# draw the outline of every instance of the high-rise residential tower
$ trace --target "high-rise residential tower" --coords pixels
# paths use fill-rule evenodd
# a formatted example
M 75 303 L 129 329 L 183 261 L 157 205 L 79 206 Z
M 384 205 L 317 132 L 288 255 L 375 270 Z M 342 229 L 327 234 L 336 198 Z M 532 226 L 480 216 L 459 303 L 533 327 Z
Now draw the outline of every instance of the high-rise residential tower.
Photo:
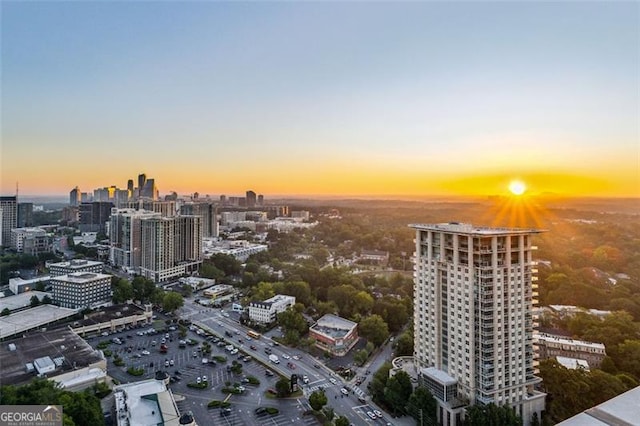
M 0 196 L 0 246 L 9 246 L 11 242 L 11 229 L 17 228 L 17 196 Z
M 254 191 L 250 190 L 246 192 L 246 197 L 245 195 L 246 201 L 246 207 L 249 208 L 254 208 L 256 205 L 257 197 L 256 199 L 256 194 Z
M 81 199 L 81 192 L 78 186 L 75 187 L 75 188 L 70 191 L 70 206 L 75 207 L 80 206 L 78 205 L 82 202 Z
M 485 228 L 459 223 L 429 225 L 415 224 L 410 226 L 416 230 L 414 285 L 414 359 L 422 382 L 437 399 L 439 423 L 445 425 L 459 425 L 466 407 L 475 404 L 509 405 L 523 418 L 525 426 L 529 425 L 534 412 L 540 414 L 544 409 L 545 394 L 533 389 L 542 380 L 534 375 L 534 359 L 532 307 L 536 301 L 535 269 L 532 254 L 536 247 L 531 244 L 533 236 L 542 231 L 529 229 Z

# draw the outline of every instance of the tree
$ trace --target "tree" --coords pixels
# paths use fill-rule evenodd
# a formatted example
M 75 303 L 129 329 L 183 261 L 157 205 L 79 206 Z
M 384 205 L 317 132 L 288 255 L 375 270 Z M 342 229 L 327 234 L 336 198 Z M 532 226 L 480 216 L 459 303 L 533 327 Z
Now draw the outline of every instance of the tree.
M 407 413 L 417 420 L 419 424 L 425 423 L 430 424 L 435 424 L 437 419 L 437 404 L 435 399 L 429 391 L 429 390 L 423 387 L 417 387 L 410 396 L 406 405 Z
M 5 308 L 0 312 L 0 316 L 6 316 L 10 315 L 11 311 L 10 312 L 9 308 Z
M 223 271 L 219 269 L 212 263 L 208 261 L 204 261 L 200 268 L 199 273 L 201 277 L 211 279 L 218 280 L 223 279 L 225 275 Z
M 257 286 L 252 289 L 252 295 L 251 299 L 254 301 L 262 301 L 270 298 L 274 296 L 275 292 L 272 283 L 266 282 L 260 282 Z
M 321 411 L 322 407 L 326 405 L 328 401 L 326 395 L 323 390 L 318 390 L 311 393 L 309 397 L 309 403 L 312 409 L 316 411 Z
M 31 307 L 35 307 L 39 305 L 40 303 L 40 301 L 36 295 L 35 295 L 30 298 L 30 305 Z
M 52 299 L 47 295 L 45 295 L 42 300 L 42 304 L 52 304 Z
M 124 303 L 129 300 L 133 298 L 134 293 L 132 285 L 128 280 L 124 279 L 118 279 L 116 283 L 112 284 L 113 296 L 113 303 L 115 304 Z
M 234 257 L 230 255 L 219 253 L 212 255 L 208 262 L 212 262 L 215 267 L 223 272 L 225 276 L 238 275 L 241 271 L 241 262 Z
M 399 336 L 395 343 L 396 347 L 396 356 L 409 356 L 413 355 L 414 349 L 414 337 L 412 331 L 406 331 Z
M 373 314 L 361 321 L 358 327 L 361 336 L 374 343 L 374 345 L 379 346 L 388 338 L 389 334 L 388 327 L 386 323 L 379 315 Z
M 358 314 L 364 315 L 369 313 L 374 305 L 374 299 L 370 294 L 365 291 L 360 291 L 353 297 L 352 304 L 353 305 L 352 314 L 360 313 Z
M 412 393 L 413 389 L 409 375 L 404 371 L 400 371 L 388 379 L 386 385 L 384 392 L 384 399 L 393 411 L 395 413 L 404 413 L 407 402 Z
M 337 426 L 349 426 L 350 424 L 350 422 L 348 418 L 344 416 L 339 416 L 341 417 L 336 418 L 334 422 L 334 425 Z
M 355 353 L 353 358 L 355 363 L 360 366 L 364 365 L 364 364 L 368 358 L 369 354 L 366 349 L 361 349 Z
M 290 395 L 291 393 L 290 380 L 286 378 L 283 377 L 278 380 L 275 385 L 276 391 L 278 397 L 286 397 Z
M 163 310 L 167 311 L 172 312 L 180 308 L 184 305 L 184 299 L 182 295 L 178 293 L 174 292 L 167 292 L 164 296 L 162 300 L 162 304 Z
M 390 369 L 392 368 L 392 364 L 390 362 L 386 362 L 375 372 L 371 381 L 368 386 L 368 389 L 372 397 L 375 402 L 384 402 L 384 392 L 387 382 L 389 374 Z
M 499 407 L 492 403 L 487 405 L 474 405 L 468 408 L 464 422 L 464 426 L 521 426 L 523 422 L 521 417 L 516 414 L 514 409 L 506 405 Z

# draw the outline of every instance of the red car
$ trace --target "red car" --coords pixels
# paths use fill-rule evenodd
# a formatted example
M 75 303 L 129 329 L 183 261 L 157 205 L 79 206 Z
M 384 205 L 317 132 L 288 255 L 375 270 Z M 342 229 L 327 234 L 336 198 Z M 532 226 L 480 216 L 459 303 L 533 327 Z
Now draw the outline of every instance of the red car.
M 288 364 L 287 362 L 287 367 L 291 369 L 295 369 L 296 368 L 295 364 L 294 364 L 290 362 Z
M 255 345 L 251 345 L 250 348 L 250 349 L 254 350 L 258 350 L 257 349 Z

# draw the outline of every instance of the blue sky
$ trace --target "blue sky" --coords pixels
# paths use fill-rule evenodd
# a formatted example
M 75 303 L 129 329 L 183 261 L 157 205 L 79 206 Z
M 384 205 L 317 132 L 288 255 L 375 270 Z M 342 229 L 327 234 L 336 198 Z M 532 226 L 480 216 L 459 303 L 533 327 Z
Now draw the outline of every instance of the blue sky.
M 640 4 L 633 2 L 18 2 L 2 2 L 2 192 L 10 192 L 18 179 L 27 194 L 64 193 L 77 184 L 84 190 L 112 184 L 125 187 L 126 179 L 142 171 L 155 177 L 162 191 L 229 193 L 251 188 L 264 193 L 295 194 L 440 194 L 495 193 L 507 179 L 521 177 L 535 190 L 596 195 L 640 195 L 639 100 Z

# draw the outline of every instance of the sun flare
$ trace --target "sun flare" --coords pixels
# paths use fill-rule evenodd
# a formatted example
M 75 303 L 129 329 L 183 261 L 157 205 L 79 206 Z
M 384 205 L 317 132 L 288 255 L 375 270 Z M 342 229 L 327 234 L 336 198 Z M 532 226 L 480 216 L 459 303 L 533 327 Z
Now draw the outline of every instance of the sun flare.
M 527 188 L 526 187 L 525 183 L 519 180 L 515 180 L 510 182 L 509 187 L 509 191 L 514 195 L 518 196 L 524 194 Z

